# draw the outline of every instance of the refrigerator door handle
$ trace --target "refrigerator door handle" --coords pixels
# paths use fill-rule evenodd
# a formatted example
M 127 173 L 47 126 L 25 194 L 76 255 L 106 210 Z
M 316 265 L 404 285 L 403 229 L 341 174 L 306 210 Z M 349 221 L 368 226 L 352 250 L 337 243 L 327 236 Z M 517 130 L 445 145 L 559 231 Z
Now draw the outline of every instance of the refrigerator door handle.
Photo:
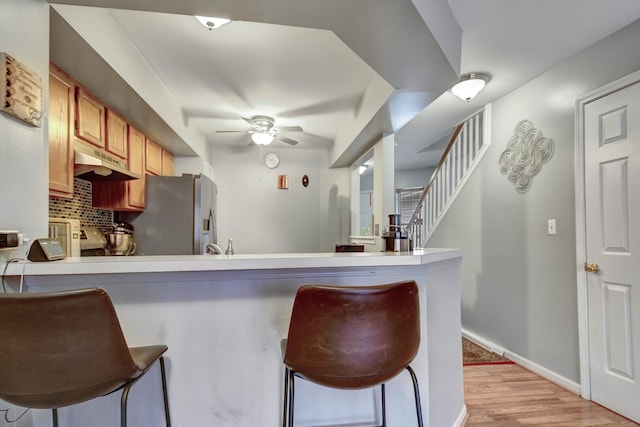
M 217 244 L 217 231 L 215 221 L 215 216 L 214 212 L 212 208 L 210 208 L 209 211 L 209 217 L 208 219 L 209 225 L 208 229 L 210 237 L 210 242 L 215 244 L 216 242 Z

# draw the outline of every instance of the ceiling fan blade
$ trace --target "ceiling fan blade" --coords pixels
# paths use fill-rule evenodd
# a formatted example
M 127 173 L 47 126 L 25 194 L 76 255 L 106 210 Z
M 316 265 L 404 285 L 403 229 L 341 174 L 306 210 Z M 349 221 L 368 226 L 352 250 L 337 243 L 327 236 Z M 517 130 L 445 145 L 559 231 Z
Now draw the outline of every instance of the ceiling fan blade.
M 283 127 L 277 127 L 277 128 L 280 133 L 285 132 L 301 132 L 303 131 L 302 127 L 298 126 L 285 126 Z
M 285 137 L 279 137 L 278 139 L 283 142 L 285 143 L 293 146 L 298 144 L 299 142 L 295 140 Z
M 219 130 L 215 132 L 218 133 L 245 133 L 248 131 L 240 130 Z
M 255 127 L 255 124 L 252 119 L 243 117 L 241 117 L 242 119 L 243 120 L 253 127 Z

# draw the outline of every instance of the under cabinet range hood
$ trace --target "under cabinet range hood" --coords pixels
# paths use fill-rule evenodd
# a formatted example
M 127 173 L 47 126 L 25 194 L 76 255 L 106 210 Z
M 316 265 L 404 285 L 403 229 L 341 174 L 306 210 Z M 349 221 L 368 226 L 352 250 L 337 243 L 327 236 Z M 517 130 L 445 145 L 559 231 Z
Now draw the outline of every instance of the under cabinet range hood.
M 74 143 L 75 158 L 74 167 L 74 174 L 76 177 L 90 181 L 122 181 L 142 178 L 141 176 L 126 169 L 126 162 L 96 148 L 84 144 L 78 141 Z

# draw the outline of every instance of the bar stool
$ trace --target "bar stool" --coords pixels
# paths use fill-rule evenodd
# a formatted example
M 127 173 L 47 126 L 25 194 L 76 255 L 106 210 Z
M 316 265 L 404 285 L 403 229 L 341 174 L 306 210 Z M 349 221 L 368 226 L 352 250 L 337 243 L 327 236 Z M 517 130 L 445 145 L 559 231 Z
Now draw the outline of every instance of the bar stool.
M 155 361 L 159 359 L 160 365 L 166 427 L 170 426 L 165 367 L 163 355 L 168 347 L 163 345 L 128 348 L 112 303 L 105 290 L 98 288 L 42 293 L 0 294 L 0 392 L 0 398 L 18 406 L 52 410 L 53 426 L 58 427 L 57 409 L 86 401 L 121 390 L 121 427 L 127 427 L 127 400 L 130 389 L 149 369 Z
M 345 287 L 321 285 L 303 285 L 298 289 L 294 302 L 287 339 L 282 341 L 284 370 L 283 427 L 293 427 L 294 415 L 295 377 L 299 377 L 326 387 L 341 389 L 360 389 L 381 386 L 382 427 L 386 426 L 385 383 L 406 369 L 412 378 L 418 427 L 423 425 L 418 383 L 414 372 L 410 365 L 417 353 L 420 341 L 419 308 L 418 289 L 414 280 L 377 286 Z

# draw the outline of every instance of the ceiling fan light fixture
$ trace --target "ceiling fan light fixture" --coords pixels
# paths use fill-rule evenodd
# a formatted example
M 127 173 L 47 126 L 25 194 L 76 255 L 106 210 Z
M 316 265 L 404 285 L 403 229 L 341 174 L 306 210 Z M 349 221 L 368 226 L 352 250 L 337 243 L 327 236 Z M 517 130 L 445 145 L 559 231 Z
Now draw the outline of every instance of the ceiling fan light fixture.
M 488 75 L 483 73 L 474 73 L 476 72 L 466 74 L 460 77 L 459 81 L 450 89 L 453 94 L 459 98 L 468 102 L 472 99 L 483 89 L 490 79 Z
M 252 137 L 253 142 L 259 145 L 269 145 L 274 139 L 274 135 L 268 131 L 264 131 L 260 130 L 262 131 L 256 131 L 251 134 L 251 139 Z
M 199 22 L 210 30 L 217 29 L 230 22 L 230 19 L 224 18 L 209 17 L 201 16 L 194 16 Z

